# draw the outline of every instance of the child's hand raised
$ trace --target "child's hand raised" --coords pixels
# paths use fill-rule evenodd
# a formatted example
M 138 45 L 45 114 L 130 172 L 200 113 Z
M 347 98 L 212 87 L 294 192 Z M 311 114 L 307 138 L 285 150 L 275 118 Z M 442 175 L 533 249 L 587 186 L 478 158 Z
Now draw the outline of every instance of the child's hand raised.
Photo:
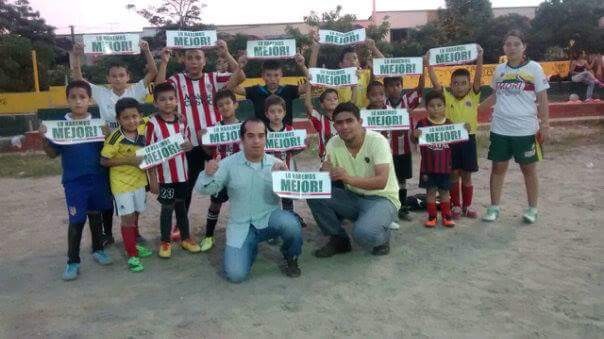
M 465 123 L 464 126 L 465 129 L 469 132 L 471 129 L 471 127 L 469 123 Z
M 77 57 L 85 55 L 84 54 L 84 46 L 83 44 L 78 42 L 73 45 L 72 53 Z
M 150 50 L 148 42 L 144 40 L 140 40 L 139 45 L 140 49 L 144 51 L 148 51 Z
M 482 58 L 484 53 L 484 51 L 482 47 L 478 44 L 477 45 L 477 54 L 478 58 Z
M 171 49 L 167 48 L 163 48 L 161 52 L 161 57 L 160 55 L 161 61 L 162 63 L 166 63 L 166 64 L 170 61 L 171 55 Z
M 294 59 L 295 63 L 299 66 L 305 66 L 305 59 L 303 55 L 299 52 L 294 56 Z

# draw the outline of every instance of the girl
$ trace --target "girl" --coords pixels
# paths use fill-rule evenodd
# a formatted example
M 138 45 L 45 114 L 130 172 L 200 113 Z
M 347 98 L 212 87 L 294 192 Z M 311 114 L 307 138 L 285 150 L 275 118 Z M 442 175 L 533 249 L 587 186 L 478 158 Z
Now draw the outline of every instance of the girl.
M 512 30 L 505 36 L 503 49 L 508 61 L 497 66 L 493 77 L 492 86 L 494 93 L 490 99 L 495 101 L 495 106 L 492 118 L 488 159 L 492 161 L 492 169 L 490 179 L 490 186 L 491 204 L 482 220 L 491 222 L 497 220 L 501 211 L 499 205 L 503 184 L 509 161 L 513 155 L 515 161 L 519 164 L 524 177 L 528 200 L 528 207 L 523 215 L 523 220 L 528 223 L 534 223 L 537 218 L 538 183 L 536 163 L 542 158 L 541 143 L 547 139 L 549 126 L 549 114 L 547 90 L 549 86 L 548 81 L 540 65 L 536 62 L 528 60 L 525 55 L 527 45 L 523 36 L 518 30 Z
M 594 76 L 593 70 L 595 62 L 590 63 L 587 59 L 586 51 L 581 51 L 579 55 L 573 60 L 572 59 L 570 67 L 571 73 L 571 81 L 578 83 L 585 83 L 587 86 L 587 90 L 585 98 L 585 102 L 591 102 L 595 85 L 601 87 L 604 85 Z

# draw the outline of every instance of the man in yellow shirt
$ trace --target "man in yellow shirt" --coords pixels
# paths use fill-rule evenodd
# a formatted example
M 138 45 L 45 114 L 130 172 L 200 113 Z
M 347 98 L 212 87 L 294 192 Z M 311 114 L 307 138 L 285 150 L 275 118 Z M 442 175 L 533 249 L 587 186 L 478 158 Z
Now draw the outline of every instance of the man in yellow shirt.
M 352 103 L 348 102 L 339 104 L 333 113 L 334 126 L 339 134 L 330 139 L 326 147 L 326 160 L 320 170 L 329 171 L 333 183 L 331 199 L 309 199 L 308 205 L 321 231 L 330 238 L 329 242 L 314 253 L 318 258 L 330 257 L 336 254 L 349 252 L 351 248 L 349 237 L 341 223 L 345 219 L 355 222 L 352 234 L 355 241 L 375 255 L 385 255 L 389 253 L 390 223 L 397 221 L 397 212 L 400 207 L 398 196 L 398 184 L 395 173 L 391 152 L 386 138 L 379 133 L 363 128 L 359 109 Z
M 465 68 L 456 69 L 451 76 L 451 88 L 447 89 L 440 84 L 432 66 L 428 67 L 431 81 L 435 91 L 443 91 L 446 104 L 445 116 L 454 123 L 464 123 L 469 132 L 469 140 L 452 146 L 452 163 L 453 171 L 451 177 L 452 186 L 450 190 L 452 211 L 452 217 L 457 220 L 462 216 L 470 218 L 477 218 L 477 213 L 472 208 L 473 186 L 471 178 L 471 174 L 478 171 L 476 143 L 475 135 L 478 123 L 478 107 L 480 103 L 480 93 L 483 59 L 483 50 L 479 45 L 475 76 L 472 83 L 470 72 Z M 461 178 L 461 191 L 460 188 L 460 176 Z

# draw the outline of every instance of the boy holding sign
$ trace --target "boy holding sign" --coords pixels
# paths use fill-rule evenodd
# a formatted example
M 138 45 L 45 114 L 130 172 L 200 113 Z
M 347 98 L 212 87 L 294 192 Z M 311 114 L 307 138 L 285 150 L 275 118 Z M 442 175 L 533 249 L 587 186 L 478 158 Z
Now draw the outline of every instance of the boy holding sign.
M 113 262 L 103 250 L 102 235 L 102 222 L 101 211 L 109 210 L 112 206 L 111 197 L 107 180 L 107 171 L 100 165 L 100 154 L 103 144 L 102 142 L 89 142 L 63 145 L 59 145 L 44 137 L 42 139 L 44 152 L 52 159 L 60 155 L 63 173 L 62 180 L 69 217 L 68 236 L 68 261 L 63 274 L 63 280 L 75 280 L 79 274 L 80 264 L 80 245 L 83 229 L 88 218 L 92 239 L 92 255 L 95 261 L 101 265 L 108 265 Z M 65 121 L 91 120 L 91 116 L 88 112 L 92 92 L 89 83 L 82 81 L 72 81 L 66 88 L 67 99 L 71 112 L 65 115 Z M 44 136 L 47 131 L 46 125 L 41 124 L 39 132 Z
M 452 228 L 455 224 L 451 217 L 449 194 L 451 184 L 450 175 L 452 170 L 451 149 L 449 143 L 440 143 L 420 146 L 421 159 L 419 187 L 427 189 L 426 203 L 429 219 L 424 223 L 425 227 L 432 228 L 436 226 L 437 220 L 436 194 L 439 193 L 441 210 L 442 222 L 443 226 Z M 414 143 L 417 142 L 423 132 L 417 128 L 438 125 L 452 124 L 445 116 L 445 98 L 441 92 L 433 91 L 427 94 L 425 100 L 428 117 L 422 119 L 417 123 L 416 128 L 413 132 Z
M 310 82 L 307 82 L 307 88 L 304 102 L 307 115 L 308 118 L 317 132 L 319 145 L 319 155 L 321 162 L 324 160 L 325 154 L 325 147 L 327 143 L 333 136 L 337 134 L 333 124 L 333 113 L 339 102 L 338 91 L 332 88 L 328 88 L 323 91 L 319 97 L 320 107 L 324 113 L 321 113 L 314 108 L 312 102 L 312 92 L 310 88 Z
M 81 59 L 84 55 L 84 45 L 76 42 L 70 55 L 70 63 L 73 80 L 80 80 L 88 82 L 92 91 L 92 98 L 98 106 L 101 119 L 106 121 L 111 130 L 117 128 L 116 114 L 115 107 L 118 100 L 129 97 L 137 100 L 138 102 L 143 103 L 148 93 L 148 87 L 156 76 L 158 71 L 152 54 L 151 53 L 147 41 L 141 40 L 139 45 L 147 63 L 145 77 L 135 84 L 129 84 L 130 80 L 130 74 L 125 64 L 119 63 L 114 63 L 110 64 L 106 78 L 109 88 L 91 83 L 84 79 L 81 68 Z M 104 243 L 109 244 L 114 242 L 112 231 L 112 227 L 113 207 L 112 209 L 103 212 L 104 234 Z
M 147 177 L 145 172 L 139 168 L 140 159 L 136 157 L 136 151 L 145 146 L 145 123 L 142 118 L 139 102 L 133 98 L 122 98 L 116 104 L 116 118 L 119 123 L 120 127 L 112 132 L 107 138 L 101 153 L 101 164 L 109 169 L 111 191 L 114 197 L 117 213 L 121 220 L 121 232 L 126 253 L 128 257 L 128 267 L 133 272 L 139 272 L 145 269 L 139 258 L 149 256 L 153 253 L 144 246 L 136 243 L 138 232 L 138 222 L 139 216 L 146 208 L 146 193 Z
M 171 258 L 171 250 L 170 235 L 172 216 L 175 211 L 177 226 L 180 231 L 181 240 L 181 247 L 191 253 L 200 252 L 200 247 L 189 236 L 189 223 L 185 201 L 187 194 L 188 182 L 189 178 L 187 168 L 187 164 L 184 152 L 179 152 L 176 156 L 148 170 L 150 190 L 154 194 L 158 194 L 158 200 L 161 204 L 160 221 L 161 243 L 158 255 L 162 258 Z M 179 133 L 184 135 L 186 141 L 181 146 L 181 150 L 186 152 L 192 148 L 190 140 L 190 131 L 180 117 L 176 115 L 177 104 L 176 89 L 169 83 L 160 83 L 154 87 L 154 102 L 159 112 L 152 116 L 146 124 L 145 145 L 157 143 Z
M 224 188 L 217 194 L 209 196 L 211 201 L 207 216 L 205 236 L 200 244 L 202 253 L 208 251 L 213 247 L 214 241 L 214 233 L 220 212 L 222 204 L 229 200 L 226 188 Z M 223 125 L 240 124 L 235 114 L 238 104 L 234 93 L 231 90 L 225 89 L 218 92 L 215 98 L 219 112 L 223 118 L 219 124 Z M 239 138 L 237 141 L 231 144 L 217 145 L 213 153 L 213 158 L 218 160 L 223 159 L 231 155 L 240 151 Z
M 476 141 L 475 135 L 478 124 L 478 106 L 480 102 L 480 92 L 483 58 L 483 49 L 477 45 L 478 53 L 475 76 L 472 82 L 469 70 L 463 68 L 457 69 L 451 74 L 451 89 L 444 88 L 439 82 L 432 65 L 428 66 L 429 74 L 434 90 L 443 93 L 447 104 L 445 112 L 447 117 L 454 123 L 463 123 L 469 125 L 469 140 L 454 144 L 452 148 L 452 159 L 453 171 L 451 176 L 452 186 L 450 191 L 453 218 L 457 219 L 462 215 L 469 218 L 477 218 L 477 213 L 471 208 L 473 192 L 471 174 L 478 171 Z M 460 176 L 461 178 L 461 196 L 463 200 L 463 209 L 460 197 Z

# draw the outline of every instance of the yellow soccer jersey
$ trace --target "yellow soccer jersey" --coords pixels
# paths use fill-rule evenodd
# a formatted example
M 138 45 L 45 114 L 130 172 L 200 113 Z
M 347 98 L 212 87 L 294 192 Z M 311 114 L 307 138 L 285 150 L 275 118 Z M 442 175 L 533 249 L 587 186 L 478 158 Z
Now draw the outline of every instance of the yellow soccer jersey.
M 135 140 L 127 138 L 123 133 L 121 128 L 114 130 L 106 139 L 103 148 L 101 152 L 101 156 L 109 159 L 117 157 L 122 157 L 131 156 L 135 154 L 137 150 L 145 146 L 145 119 L 142 124 L 138 126 L 138 134 Z M 114 195 L 131 191 L 136 190 L 147 185 L 147 179 L 146 172 L 135 166 L 129 165 L 110 166 L 109 173 L 111 190 Z
M 472 88 L 467 95 L 460 99 L 456 98 L 448 89 L 444 89 L 443 91 L 446 103 L 446 117 L 454 123 L 468 123 L 470 126 L 469 134 L 475 134 L 477 130 L 478 120 L 478 108 L 480 101 L 480 93 L 475 93 Z

